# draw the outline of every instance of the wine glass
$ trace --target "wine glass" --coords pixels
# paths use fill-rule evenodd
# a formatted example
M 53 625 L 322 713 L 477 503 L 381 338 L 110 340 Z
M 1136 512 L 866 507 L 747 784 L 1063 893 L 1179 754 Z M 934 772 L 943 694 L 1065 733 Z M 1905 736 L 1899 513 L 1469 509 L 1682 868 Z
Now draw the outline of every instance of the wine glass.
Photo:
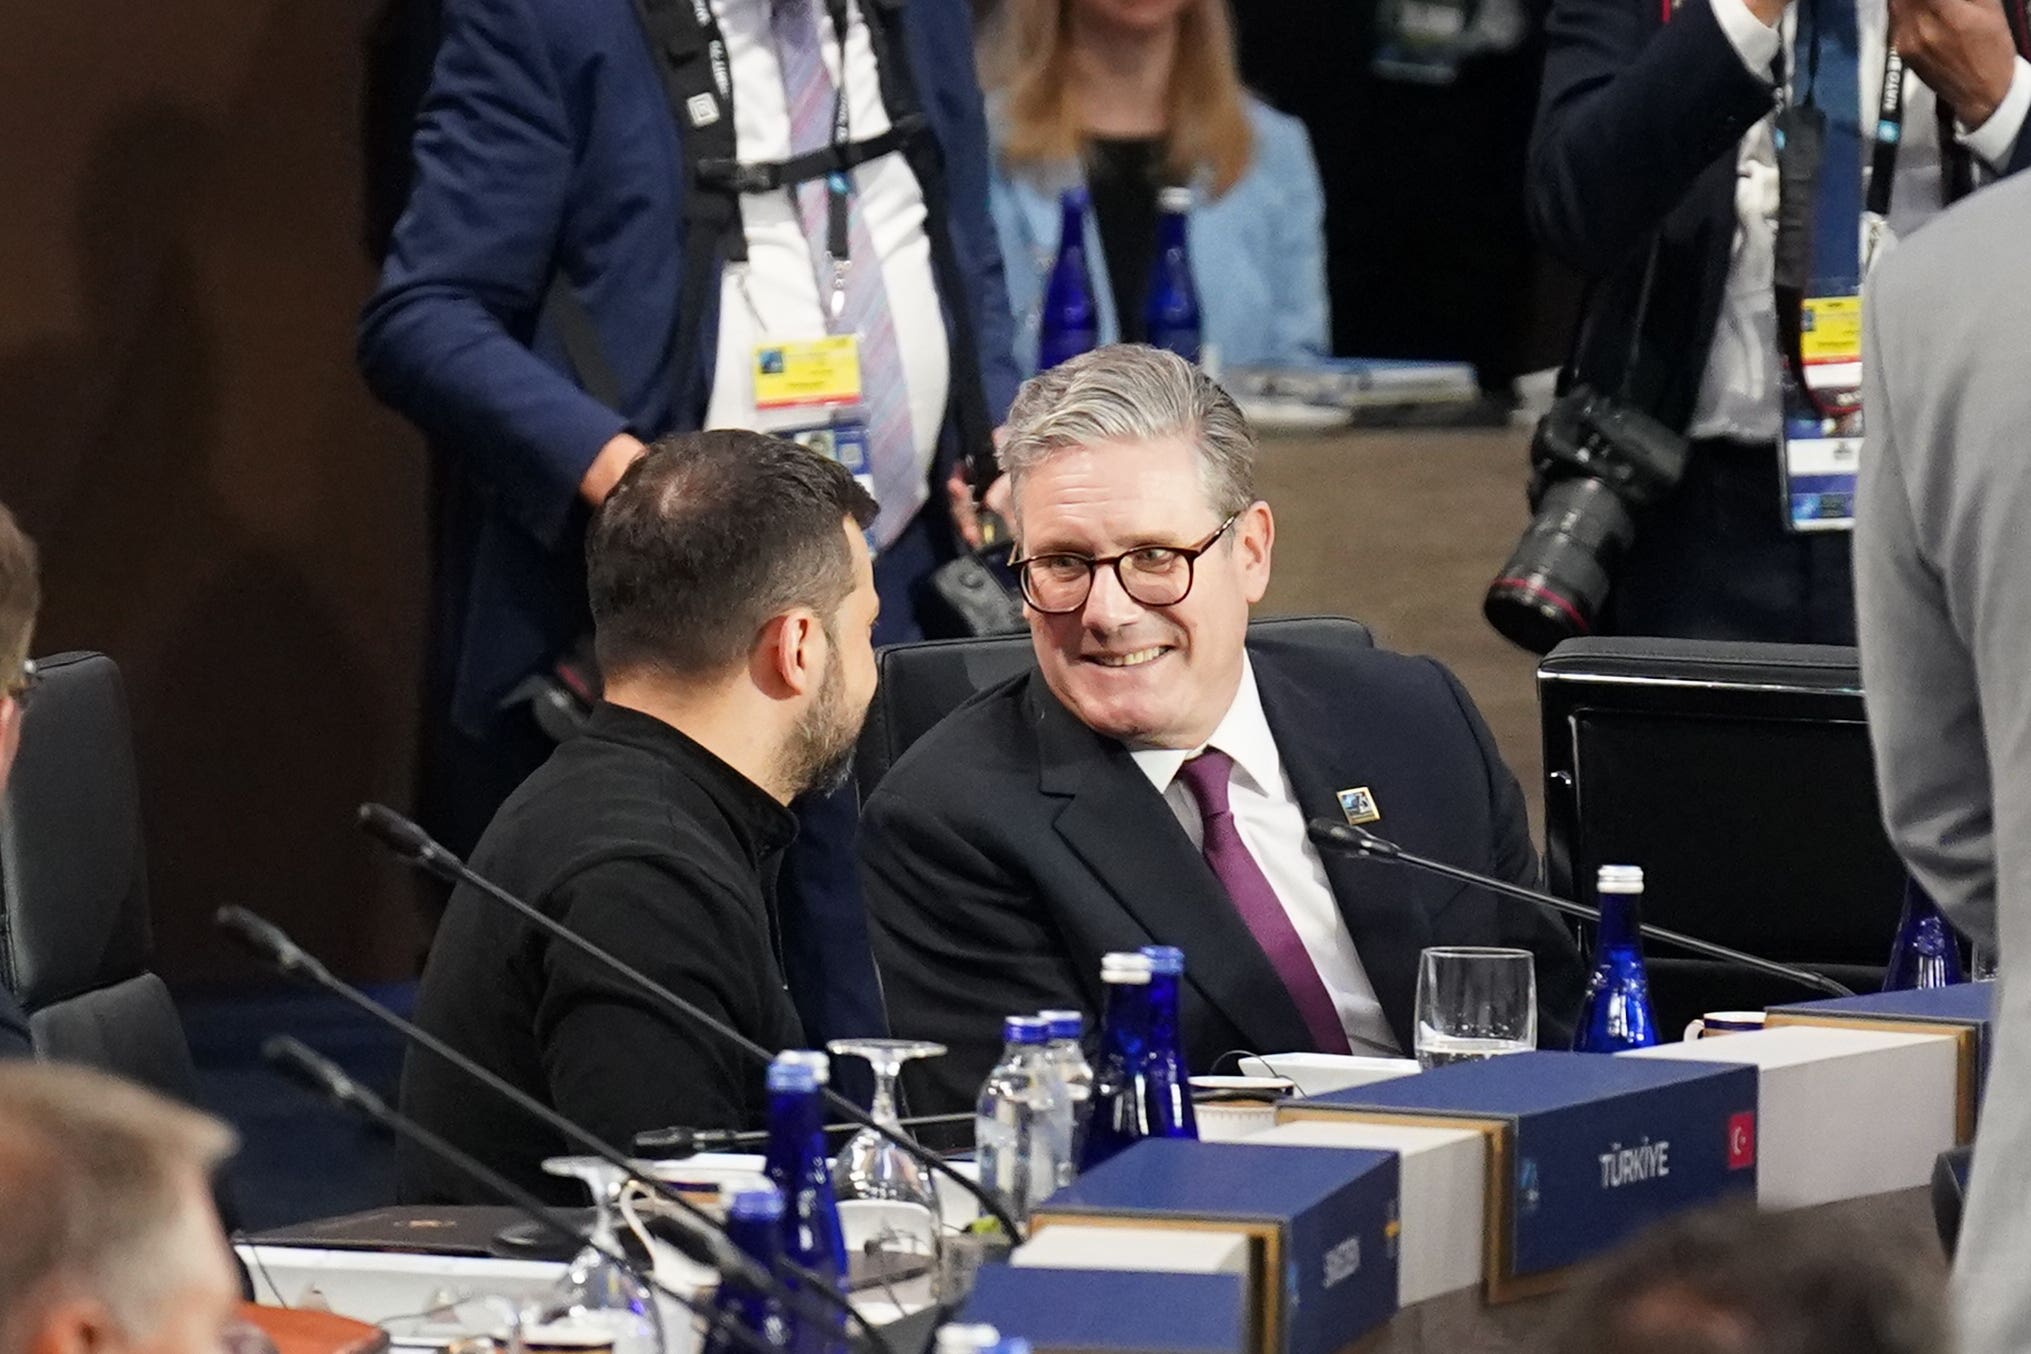
M 1537 1039 L 1537 1009 L 1533 958 L 1529 950 L 1487 947 L 1431 947 L 1421 953 L 1415 1004 L 1415 1052 L 1421 1067 L 1428 1070 L 1453 1063 L 1533 1050 Z
M 938 1255 L 941 1211 L 934 1179 L 923 1164 L 876 1130 L 864 1127 L 843 1148 L 833 1163 L 834 1188 L 845 1221 L 861 1214 L 874 1222 L 869 1254 L 882 1264 L 881 1251 L 934 1265 Z M 829 1041 L 828 1048 L 834 1056 L 866 1059 L 876 1082 L 870 1116 L 886 1128 L 902 1134 L 895 1098 L 898 1078 L 905 1062 L 943 1055 L 947 1047 L 936 1042 L 882 1038 L 846 1038 Z
M 663 1346 L 662 1316 L 653 1294 L 642 1280 L 610 1256 L 623 1254 L 617 1215 L 629 1172 L 598 1157 L 565 1156 L 546 1159 L 542 1166 L 549 1174 L 579 1179 L 590 1189 L 596 1205 L 589 1244 L 572 1259 L 558 1285 L 523 1318 L 522 1343 L 527 1350 L 611 1350 L 611 1354 L 661 1354 Z

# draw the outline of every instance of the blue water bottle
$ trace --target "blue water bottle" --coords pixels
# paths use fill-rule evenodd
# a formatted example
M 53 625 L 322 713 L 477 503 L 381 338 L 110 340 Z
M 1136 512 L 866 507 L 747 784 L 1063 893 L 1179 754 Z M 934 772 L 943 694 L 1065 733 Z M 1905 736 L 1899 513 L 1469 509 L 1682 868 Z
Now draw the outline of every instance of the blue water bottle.
M 1886 972 L 1885 991 L 1943 987 L 1964 982 L 1956 935 L 1933 900 L 1916 880 L 1907 876 L 1901 913 Z
M 767 1073 L 768 1109 L 767 1176 L 783 1194 L 782 1249 L 783 1258 L 843 1292 L 846 1269 L 846 1250 L 823 1136 L 822 1103 L 819 1092 L 821 1055 L 804 1049 L 779 1054 Z M 836 1310 L 801 1314 L 791 1327 L 792 1349 L 799 1354 L 815 1354 L 844 1348 L 844 1315 Z M 794 1290 L 802 1281 L 791 1277 L 789 1284 Z
M 1046 283 L 1039 323 L 1038 371 L 1047 370 L 1098 346 L 1098 311 L 1085 244 L 1085 219 L 1090 197 L 1084 188 L 1071 188 L 1061 195 L 1061 235 L 1058 253 Z
M 1201 359 L 1203 325 L 1199 299 L 1193 277 L 1187 239 L 1187 222 L 1193 195 L 1188 187 L 1165 187 L 1159 195 L 1158 251 L 1151 268 L 1144 306 L 1144 330 L 1148 344 L 1171 352 L 1197 365 Z
M 1594 968 L 1586 989 L 1574 1036 L 1574 1051 L 1606 1053 L 1651 1046 L 1659 1043 L 1640 944 L 1640 908 L 1644 874 L 1639 866 L 1602 865 L 1597 875 L 1597 902 L 1602 912 Z
M 1107 992 L 1079 1171 L 1087 1172 L 1153 1133 L 1143 1092 L 1151 1033 L 1150 987 L 1153 968 L 1147 954 L 1114 951 L 1103 956 L 1101 977 Z
M 728 1329 L 737 1325 L 773 1348 L 786 1348 L 797 1317 L 793 1314 L 786 1320 L 771 1296 L 730 1275 L 722 1278 L 713 1305 L 720 1318 L 707 1332 L 703 1344 L 704 1354 L 751 1354 L 751 1349 Z M 739 1189 L 728 1208 L 725 1223 L 726 1236 L 765 1272 L 772 1274 L 779 1272 L 782 1244 L 783 1195 L 771 1182 L 757 1182 Z
M 1184 971 L 1184 955 L 1179 948 L 1168 946 L 1145 946 L 1141 951 L 1151 962 L 1151 981 L 1149 987 L 1150 1027 L 1149 1068 L 1143 1087 L 1155 1136 L 1197 1139 L 1198 1133 L 1191 1093 L 1189 1066 L 1184 1047 L 1180 1010 L 1180 988 Z

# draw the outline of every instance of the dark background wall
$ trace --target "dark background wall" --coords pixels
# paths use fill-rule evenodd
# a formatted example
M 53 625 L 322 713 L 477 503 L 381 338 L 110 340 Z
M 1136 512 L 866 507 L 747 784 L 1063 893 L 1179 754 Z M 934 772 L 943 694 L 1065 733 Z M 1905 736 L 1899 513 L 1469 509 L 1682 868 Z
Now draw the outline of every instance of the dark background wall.
M 421 457 L 411 434 L 364 395 L 350 364 L 352 319 L 372 276 L 358 246 L 355 90 L 366 5 L 338 0 L 183 0 L 163 5 L 74 0 L 13 7 L 0 66 L 0 492 L 44 550 L 46 606 L 37 651 L 90 647 L 110 652 L 126 672 L 136 722 L 161 965 L 175 979 L 217 978 L 240 971 L 205 922 L 216 906 L 235 901 L 271 914 L 336 964 L 358 975 L 394 975 L 411 963 L 409 886 L 349 828 L 350 806 L 369 796 L 407 799 L 415 659 L 421 631 Z

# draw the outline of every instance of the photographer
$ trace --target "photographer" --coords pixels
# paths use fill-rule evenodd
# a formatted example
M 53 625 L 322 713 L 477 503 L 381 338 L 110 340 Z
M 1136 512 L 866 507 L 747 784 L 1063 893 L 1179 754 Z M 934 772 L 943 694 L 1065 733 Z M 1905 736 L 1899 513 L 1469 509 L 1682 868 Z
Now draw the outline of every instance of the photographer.
M 1848 526 L 1860 439 L 1859 294 L 1870 263 L 1960 195 L 2031 160 L 2021 129 L 2031 97 L 2020 1 L 1918 0 L 1554 0 L 1547 21 L 1547 60 L 1527 182 L 1533 225 L 1548 247 L 1590 276 L 1587 307 L 1563 381 L 1567 396 L 1541 433 L 1536 456 L 1539 519 L 1490 593 L 1489 618 L 1521 643 L 1596 629 L 1621 633 L 1852 644 L 1854 635 Z

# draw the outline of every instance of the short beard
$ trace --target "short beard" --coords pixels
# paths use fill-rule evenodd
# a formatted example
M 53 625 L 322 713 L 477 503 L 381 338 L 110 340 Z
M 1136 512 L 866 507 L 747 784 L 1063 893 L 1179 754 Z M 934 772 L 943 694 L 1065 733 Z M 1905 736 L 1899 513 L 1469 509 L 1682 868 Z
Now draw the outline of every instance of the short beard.
M 817 696 L 793 727 L 778 760 L 778 781 L 794 796 L 812 792 L 827 796 L 844 788 L 850 780 L 857 740 L 862 722 L 846 710 L 842 659 L 837 644 L 828 644 L 829 655 Z

